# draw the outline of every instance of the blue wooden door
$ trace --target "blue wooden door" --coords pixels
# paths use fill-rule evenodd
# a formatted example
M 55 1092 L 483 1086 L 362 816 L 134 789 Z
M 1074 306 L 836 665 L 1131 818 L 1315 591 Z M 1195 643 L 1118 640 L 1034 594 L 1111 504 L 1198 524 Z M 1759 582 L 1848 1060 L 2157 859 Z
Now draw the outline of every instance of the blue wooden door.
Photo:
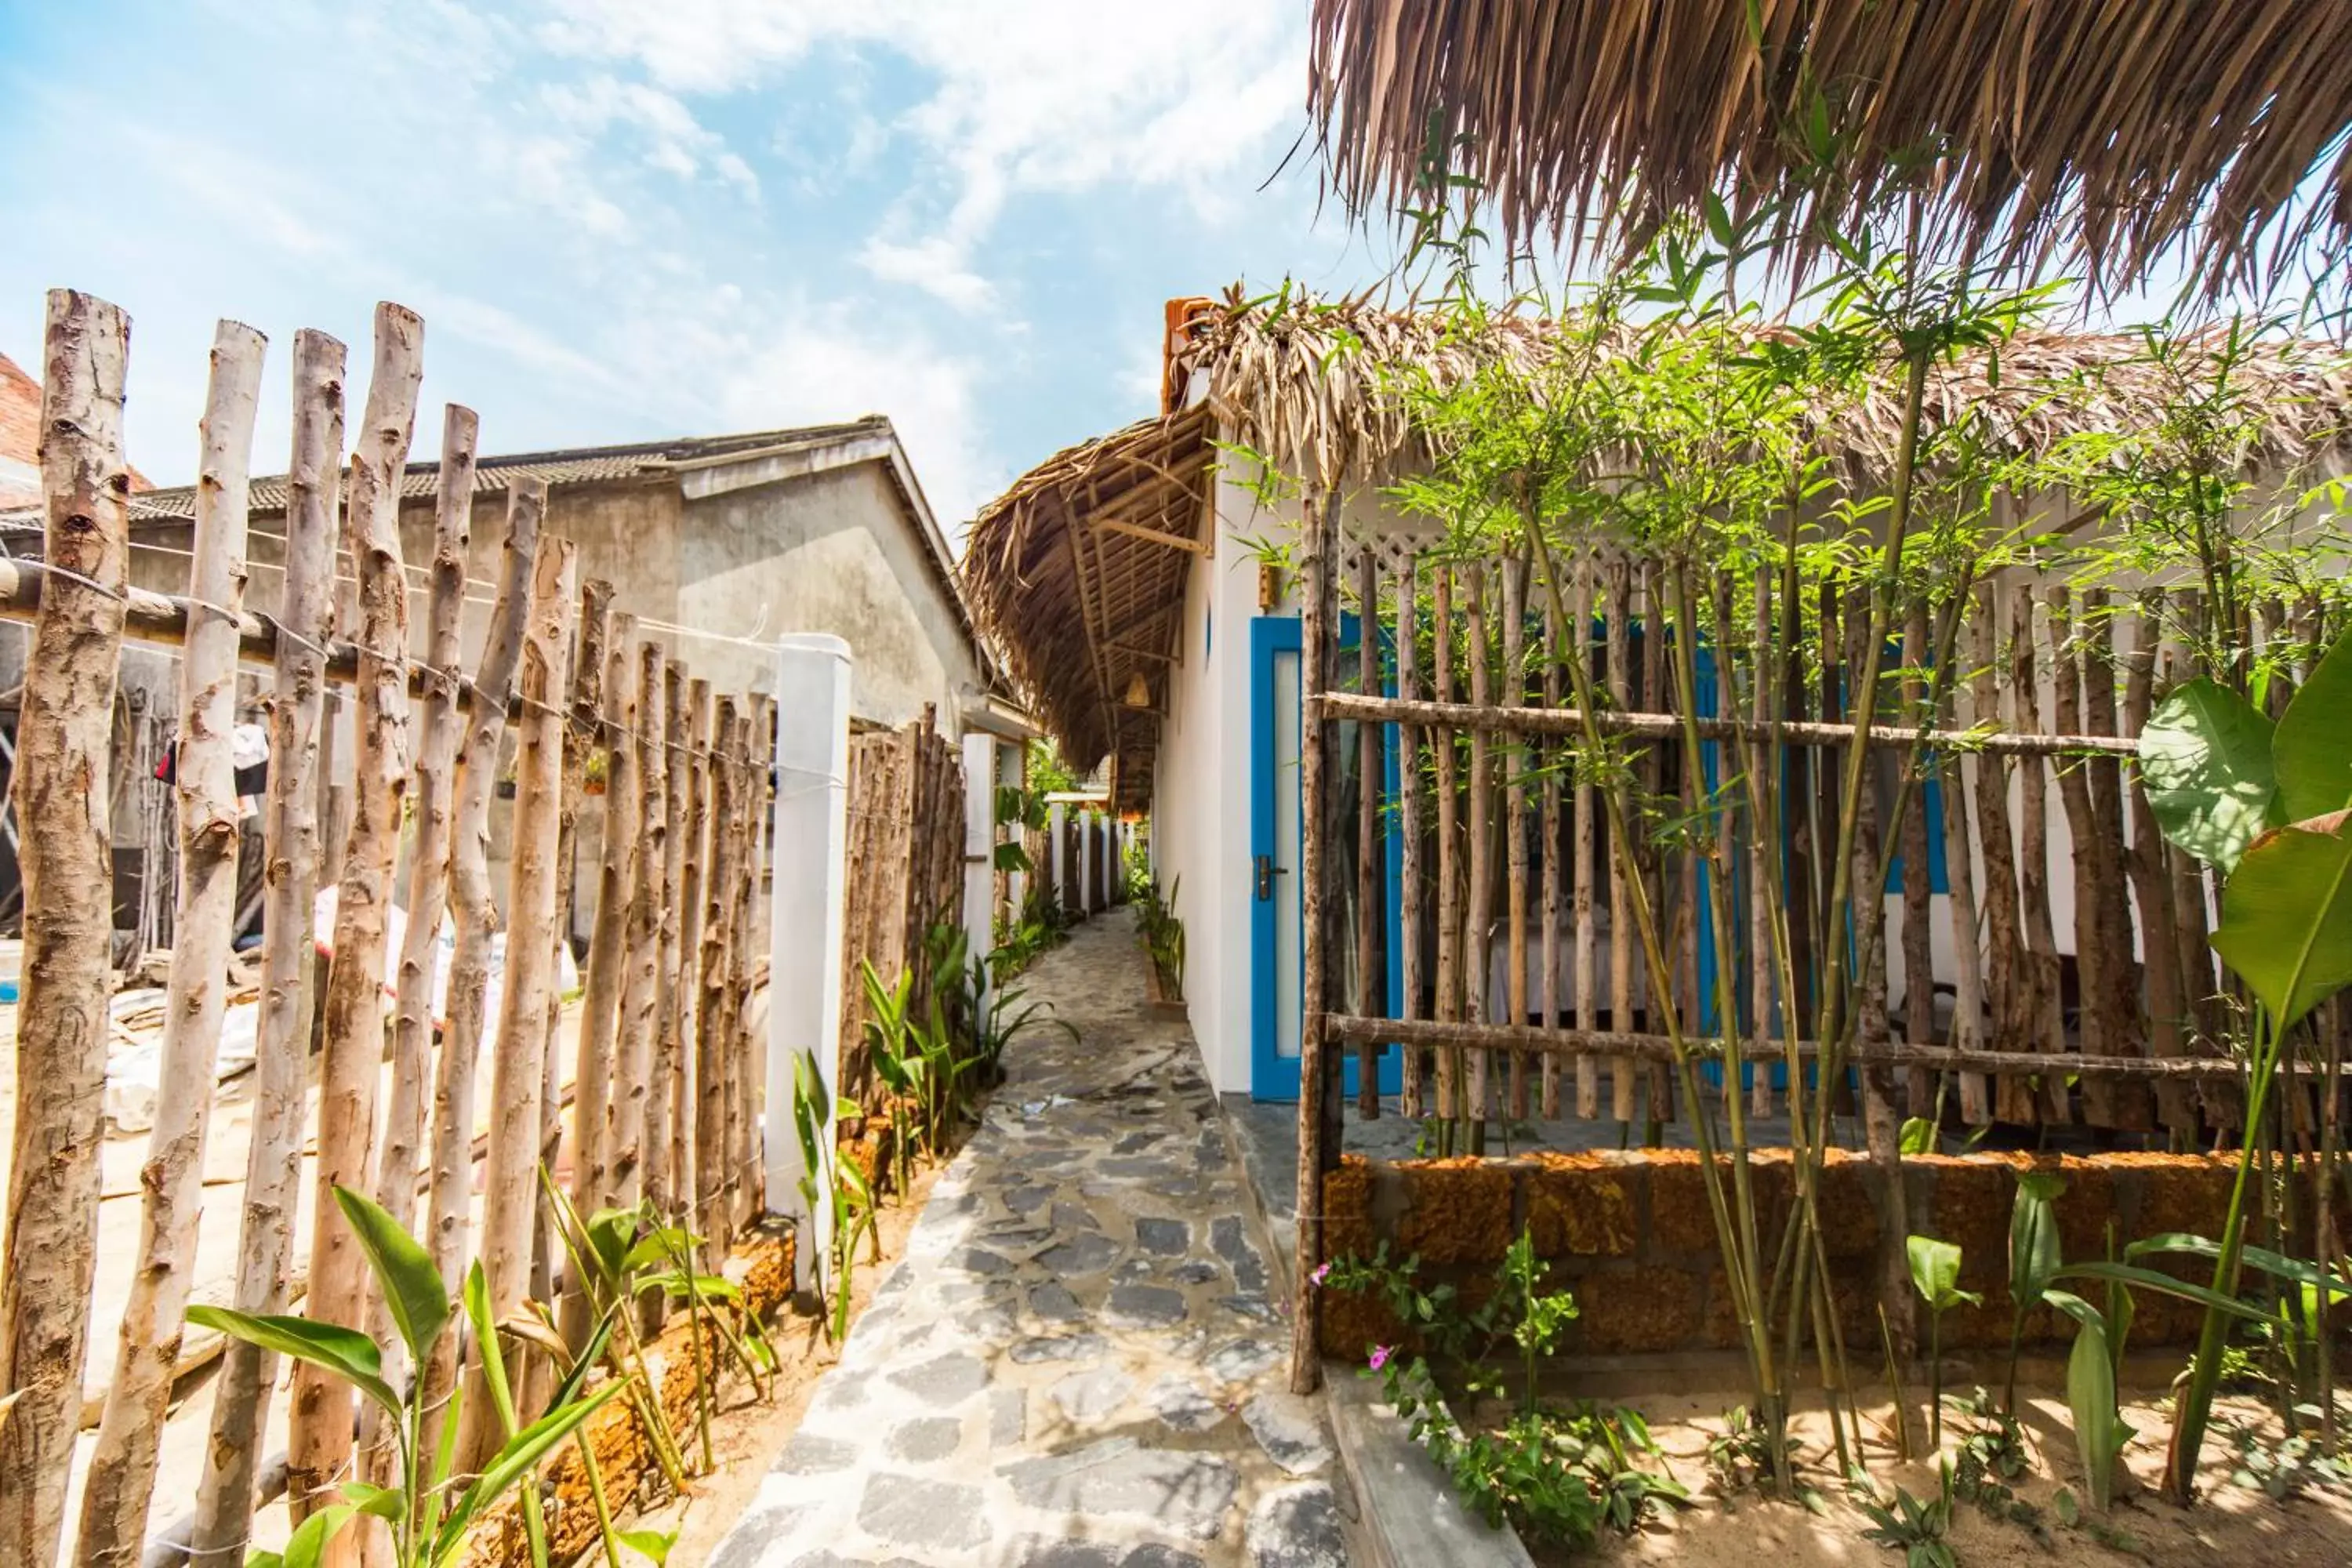
M 1265 616 L 1251 622 L 1251 899 L 1252 1096 L 1265 1100 L 1295 1101 L 1300 1094 L 1299 1040 L 1303 1014 L 1303 930 L 1299 869 L 1304 828 L 1300 788 L 1300 622 L 1293 616 Z M 1387 952 L 1395 954 L 1400 938 L 1398 882 L 1402 852 L 1391 816 L 1382 835 L 1382 909 L 1360 913 L 1387 926 Z M 1382 749 L 1384 778 L 1378 784 L 1385 798 L 1392 798 L 1396 785 L 1396 732 L 1391 725 Z M 1327 970 L 1327 995 L 1335 1009 L 1347 1005 L 1341 956 L 1334 954 Z M 1401 1078 L 1401 1057 L 1392 1047 L 1382 1054 L 1380 1068 L 1381 1092 L 1395 1093 Z M 1342 616 L 1340 666 L 1352 672 L 1357 620 Z M 1391 955 L 1385 978 L 1392 1014 L 1399 1001 L 1400 968 Z M 1351 1050 L 1345 1061 L 1345 1092 L 1356 1093 L 1358 1064 Z M 1355 756 L 1351 742 L 1334 747 L 1336 763 L 1344 768 Z M 1329 884 L 1353 889 L 1352 871 Z M 1352 857 L 1353 835 L 1342 848 Z

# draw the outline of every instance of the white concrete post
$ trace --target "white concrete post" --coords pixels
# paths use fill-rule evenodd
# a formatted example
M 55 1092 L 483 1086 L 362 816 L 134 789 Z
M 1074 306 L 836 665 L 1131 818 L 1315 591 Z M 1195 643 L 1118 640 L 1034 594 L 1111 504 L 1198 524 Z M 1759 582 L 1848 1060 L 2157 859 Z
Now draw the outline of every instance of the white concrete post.
M 1098 817 L 1089 809 L 1081 817 L 1079 881 L 1081 911 L 1089 916 L 1095 911 L 1096 886 L 1098 855 Z
M 1008 743 L 1000 749 L 999 760 L 1000 773 L 998 776 L 1001 784 L 1019 788 L 1024 785 L 1023 772 L 1024 748 L 1017 743 Z M 1025 907 L 1028 873 L 1017 869 L 1009 874 L 1007 883 L 1009 917 L 1017 924 Z M 1025 844 L 1025 829 L 1020 836 Z
M 774 818 L 768 1074 L 763 1151 L 768 1206 L 802 1221 L 804 1245 L 795 1249 L 795 1289 L 808 1289 L 831 1246 L 831 1204 L 820 1201 L 811 1215 L 799 1189 L 804 1168 L 793 1112 L 797 1058 L 813 1053 L 830 1103 L 837 1097 L 849 755 L 850 651 L 845 639 L 827 634 L 798 634 L 779 638 L 776 694 L 778 711 Z M 835 1146 L 831 1113 L 818 1134 L 822 1157 L 829 1160 Z M 831 1171 L 816 1173 L 821 1193 L 832 1182 Z
M 965 734 L 962 744 L 965 786 L 965 813 L 963 924 L 968 944 L 967 962 L 980 961 L 982 990 L 979 1004 L 983 1018 L 992 999 L 989 995 L 985 961 L 993 945 L 994 844 L 995 840 L 994 795 L 998 739 L 983 731 Z
M 1066 884 L 1065 867 L 1066 851 L 1066 803 L 1053 803 L 1049 808 L 1051 897 L 1057 908 L 1062 906 Z

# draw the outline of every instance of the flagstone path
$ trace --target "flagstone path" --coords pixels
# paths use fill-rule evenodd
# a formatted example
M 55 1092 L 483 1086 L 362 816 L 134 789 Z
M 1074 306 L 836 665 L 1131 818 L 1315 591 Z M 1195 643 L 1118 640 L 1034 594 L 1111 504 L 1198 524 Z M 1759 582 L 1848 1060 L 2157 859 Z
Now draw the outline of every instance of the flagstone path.
M 938 1183 L 908 1243 L 750 1508 L 710 1560 L 722 1568 L 1347 1568 L 1340 1505 L 1321 1404 L 1286 1392 L 1286 1328 L 1242 1170 L 1185 1025 L 1149 1015 L 1133 923 L 1124 910 L 1084 924 L 1019 982 L 1078 1031 L 1034 1030 L 1014 1044 L 983 1123 Z

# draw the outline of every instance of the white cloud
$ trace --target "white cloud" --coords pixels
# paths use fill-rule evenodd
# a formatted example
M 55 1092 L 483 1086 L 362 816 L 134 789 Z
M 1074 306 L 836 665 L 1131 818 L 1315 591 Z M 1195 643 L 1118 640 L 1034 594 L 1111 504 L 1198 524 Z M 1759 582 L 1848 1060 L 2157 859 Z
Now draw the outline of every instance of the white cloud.
M 951 182 L 943 204 L 902 199 L 865 249 L 864 261 L 879 277 L 924 288 L 968 311 L 989 308 L 996 296 L 974 261 L 1011 197 L 1025 192 L 1080 193 L 1108 183 L 1175 187 L 1204 216 L 1223 208 L 1219 187 L 1272 172 L 1266 151 L 1276 133 L 1304 114 L 1304 36 L 1296 8 L 1258 0 L 1199 0 L 1183 13 L 1181 37 L 1172 37 L 1160 11 L 1089 0 L 1001 0 L 990 5 L 941 5 L 930 0 L 552 0 L 556 16 L 542 33 L 556 48 L 599 60 L 634 62 L 661 86 L 684 93 L 734 91 L 769 81 L 825 43 L 893 50 L 932 77 L 935 85 L 901 121 L 944 167 Z
M 617 128 L 634 132 L 647 166 L 691 181 L 706 171 L 755 196 L 758 178 L 741 158 L 728 149 L 723 138 L 701 125 L 688 107 L 673 94 L 640 82 L 626 82 L 602 73 L 576 84 L 560 83 L 550 86 L 542 96 L 552 121 L 571 131 L 583 153 Z

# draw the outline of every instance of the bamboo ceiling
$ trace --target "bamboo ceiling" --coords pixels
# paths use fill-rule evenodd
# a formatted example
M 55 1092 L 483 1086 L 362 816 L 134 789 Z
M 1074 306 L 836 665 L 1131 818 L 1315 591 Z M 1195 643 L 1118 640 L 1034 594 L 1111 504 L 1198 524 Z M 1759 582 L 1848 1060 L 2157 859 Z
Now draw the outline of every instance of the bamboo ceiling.
M 1797 195 L 1773 247 L 1780 261 L 1803 268 L 1824 222 L 1842 227 L 1892 194 L 1911 199 L 1916 232 L 1942 253 L 2076 268 L 2109 288 L 2127 287 L 2174 249 L 2205 290 L 2271 282 L 2302 263 L 2340 269 L 2352 237 L 2352 5 L 2323 0 L 1315 0 L 1309 93 L 1331 184 L 1355 212 L 1412 207 L 1433 129 L 1452 143 L 1451 172 L 1474 181 L 1514 242 L 1548 233 L 1575 252 L 1600 236 L 1638 246 L 1666 215 L 1697 212 L 1705 196 Z

